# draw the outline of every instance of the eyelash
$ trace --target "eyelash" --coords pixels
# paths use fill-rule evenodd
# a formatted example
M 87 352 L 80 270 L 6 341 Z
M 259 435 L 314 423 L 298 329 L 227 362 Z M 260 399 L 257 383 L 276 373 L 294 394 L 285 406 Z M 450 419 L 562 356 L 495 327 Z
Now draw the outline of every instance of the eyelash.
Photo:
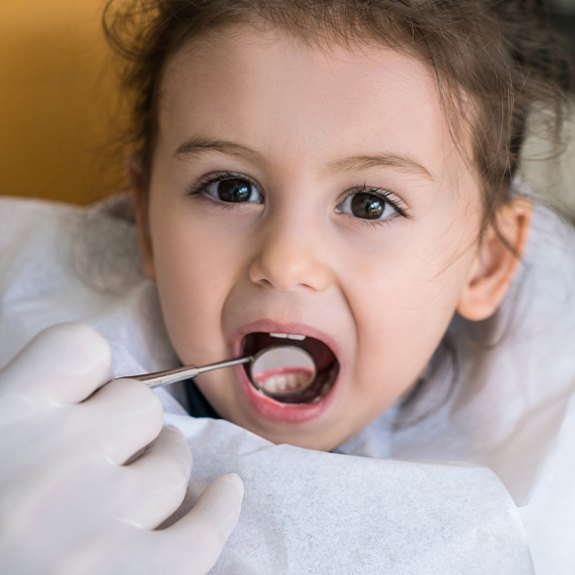
M 350 188 L 337 203 L 338 207 L 347 199 L 357 193 L 364 193 L 379 198 L 388 204 L 396 213 L 398 217 L 409 219 L 411 216 L 408 206 L 392 192 L 386 189 L 370 187 L 365 182 L 360 185 Z M 228 171 L 219 171 L 208 174 L 190 186 L 186 193 L 190 196 L 198 196 L 205 197 L 204 192 L 209 185 L 228 179 L 233 179 L 244 180 L 259 190 L 262 189 L 254 180 L 244 174 Z M 390 223 L 395 217 L 386 218 L 382 220 L 373 220 L 357 217 L 356 219 L 365 224 L 375 227 Z M 222 209 L 229 210 L 237 207 L 235 202 L 228 202 L 212 199 L 215 205 Z
M 229 171 L 216 171 L 218 172 L 213 172 L 203 177 L 188 188 L 187 195 L 205 197 L 204 192 L 209 185 L 222 181 L 230 179 L 235 179 L 244 180 L 253 186 L 259 189 L 261 188 L 254 180 L 243 174 Z M 230 210 L 236 207 L 234 203 L 221 201 L 211 198 L 215 205 L 222 209 Z
M 341 205 L 346 199 L 355 194 L 362 193 L 377 197 L 387 203 L 396 213 L 398 217 L 409 219 L 411 215 L 409 208 L 396 194 L 384 188 L 376 188 L 368 186 L 365 182 L 360 185 L 353 187 L 344 194 L 343 198 L 339 201 L 338 205 Z M 377 226 L 387 224 L 394 218 L 388 218 L 381 220 L 373 220 L 357 218 L 367 225 Z

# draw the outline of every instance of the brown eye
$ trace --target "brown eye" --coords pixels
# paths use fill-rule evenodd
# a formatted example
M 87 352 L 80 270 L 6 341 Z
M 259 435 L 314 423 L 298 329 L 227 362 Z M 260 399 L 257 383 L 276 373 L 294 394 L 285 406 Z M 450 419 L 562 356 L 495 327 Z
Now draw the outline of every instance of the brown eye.
M 375 221 L 384 221 L 402 214 L 391 199 L 386 198 L 384 194 L 378 191 L 374 190 L 372 191 L 356 191 L 349 194 L 336 208 L 336 212 L 340 213 L 344 213 L 359 219 Z
M 256 185 L 247 179 L 236 177 L 227 177 L 213 180 L 205 185 L 201 190 L 202 194 L 220 202 L 227 203 L 263 203 L 263 198 L 261 193 Z
M 227 180 L 224 180 L 217 183 L 217 194 L 219 199 L 226 202 L 244 202 L 249 201 L 252 194 L 252 187 L 249 182 L 239 179 L 231 179 Z
M 353 195 L 351 202 L 351 212 L 356 217 L 364 219 L 377 220 L 382 216 L 385 210 L 385 206 L 386 202 L 382 199 L 376 196 L 366 193 L 357 193 Z

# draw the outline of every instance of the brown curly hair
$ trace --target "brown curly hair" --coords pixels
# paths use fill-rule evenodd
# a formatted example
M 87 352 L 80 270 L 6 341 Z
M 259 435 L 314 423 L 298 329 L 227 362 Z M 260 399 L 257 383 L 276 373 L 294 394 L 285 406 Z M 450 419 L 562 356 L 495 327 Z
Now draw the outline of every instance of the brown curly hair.
M 541 0 L 109 0 L 103 18 L 105 32 L 111 44 L 127 61 L 123 83 L 133 95 L 130 140 L 141 162 L 144 178 L 148 178 L 158 130 L 158 96 L 166 61 L 188 40 L 215 29 L 245 23 L 262 23 L 283 29 L 309 43 L 335 42 L 343 44 L 376 43 L 413 55 L 431 67 L 435 73 L 444 108 L 455 143 L 460 142 L 464 127 L 471 133 L 473 150 L 468 158 L 483 184 L 484 223 L 494 223 L 494 214 L 498 205 L 508 199 L 512 180 L 517 170 L 528 121 L 534 111 L 544 111 L 545 126 L 558 146 L 565 112 L 565 96 L 572 88 L 572 65 L 553 33 Z

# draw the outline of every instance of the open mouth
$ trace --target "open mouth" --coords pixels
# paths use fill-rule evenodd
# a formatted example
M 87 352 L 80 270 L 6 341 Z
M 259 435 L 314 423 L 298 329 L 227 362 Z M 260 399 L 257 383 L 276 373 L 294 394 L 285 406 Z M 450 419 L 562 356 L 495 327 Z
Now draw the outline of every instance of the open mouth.
M 276 401 L 287 404 L 297 404 L 316 403 L 326 396 L 333 387 L 339 372 L 339 363 L 334 353 L 324 342 L 313 337 L 294 334 L 274 334 L 262 332 L 256 332 L 246 335 L 243 344 L 243 355 L 255 355 L 268 348 L 279 348 L 286 346 L 299 348 L 307 352 L 315 364 L 315 375 L 310 381 L 310 373 L 313 373 L 308 366 L 282 365 L 280 359 L 278 364 L 260 374 L 256 374 L 257 382 L 247 366 L 243 366 L 248 376 L 256 388 Z

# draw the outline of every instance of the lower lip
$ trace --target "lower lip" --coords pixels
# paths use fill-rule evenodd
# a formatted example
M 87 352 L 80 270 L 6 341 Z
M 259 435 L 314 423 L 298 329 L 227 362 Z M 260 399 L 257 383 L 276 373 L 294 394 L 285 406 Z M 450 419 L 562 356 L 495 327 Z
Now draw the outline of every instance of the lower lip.
M 297 424 L 303 423 L 318 418 L 327 408 L 331 404 L 337 384 L 337 378 L 331 390 L 319 401 L 315 403 L 295 404 L 288 404 L 279 402 L 265 395 L 254 388 L 242 366 L 236 368 L 241 383 L 251 408 L 259 415 L 265 419 L 270 421 Z

